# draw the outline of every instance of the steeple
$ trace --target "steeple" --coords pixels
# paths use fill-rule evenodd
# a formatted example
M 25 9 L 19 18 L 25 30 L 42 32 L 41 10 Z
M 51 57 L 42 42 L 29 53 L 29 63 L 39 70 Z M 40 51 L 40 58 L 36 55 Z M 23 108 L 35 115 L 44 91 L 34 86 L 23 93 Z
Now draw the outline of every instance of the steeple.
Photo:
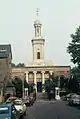
M 32 43 L 33 57 L 33 64 L 38 65 L 43 65 L 44 63 L 44 47 L 45 39 L 43 39 L 43 37 L 41 35 L 41 27 L 42 25 L 39 20 L 35 20 L 34 22 L 35 34 L 34 38 L 32 39 Z M 38 8 L 36 12 L 38 18 L 39 15 L 39 10 Z

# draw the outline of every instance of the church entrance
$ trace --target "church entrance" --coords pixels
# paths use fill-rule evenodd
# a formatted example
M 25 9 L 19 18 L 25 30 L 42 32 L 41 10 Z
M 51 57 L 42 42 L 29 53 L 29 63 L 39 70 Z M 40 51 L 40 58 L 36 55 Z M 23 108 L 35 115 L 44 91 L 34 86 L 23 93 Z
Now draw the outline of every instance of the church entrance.
M 37 82 L 37 92 L 42 92 L 42 82 Z

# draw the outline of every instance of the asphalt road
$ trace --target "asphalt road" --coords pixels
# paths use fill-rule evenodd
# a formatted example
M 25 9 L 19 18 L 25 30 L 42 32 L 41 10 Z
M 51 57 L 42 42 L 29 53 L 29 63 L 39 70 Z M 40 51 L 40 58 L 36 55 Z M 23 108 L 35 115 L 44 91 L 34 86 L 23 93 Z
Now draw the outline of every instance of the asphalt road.
M 36 102 L 33 106 L 29 107 L 28 108 L 26 117 L 23 118 L 26 119 L 80 119 L 80 109 L 79 108 L 71 107 L 69 105 L 68 106 L 66 102 L 60 101 L 50 101 L 52 102 L 46 101 L 42 101 L 40 102 Z

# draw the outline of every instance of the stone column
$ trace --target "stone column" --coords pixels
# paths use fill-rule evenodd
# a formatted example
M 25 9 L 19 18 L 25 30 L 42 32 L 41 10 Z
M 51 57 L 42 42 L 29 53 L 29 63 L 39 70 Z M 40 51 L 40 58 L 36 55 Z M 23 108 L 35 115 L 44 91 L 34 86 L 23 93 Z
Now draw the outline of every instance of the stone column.
M 34 72 L 34 82 L 35 86 L 37 84 L 36 77 L 36 73 L 38 72 L 34 71 L 33 74 Z
M 28 84 L 28 73 L 30 72 L 26 72 L 26 81 Z
M 45 71 L 40 72 L 42 73 L 42 84 L 46 83 L 45 82 L 45 79 L 44 75 Z
M 34 87 L 36 90 L 37 93 L 37 86 L 36 75 L 37 72 L 36 71 L 32 72 L 34 73 L 34 82 L 35 86 Z
M 48 72 L 50 73 L 51 76 L 53 72 L 53 71 Z
M 42 90 L 43 94 L 45 91 L 43 87 L 44 83 L 45 83 L 45 79 L 44 75 L 45 71 L 40 72 L 42 73 Z

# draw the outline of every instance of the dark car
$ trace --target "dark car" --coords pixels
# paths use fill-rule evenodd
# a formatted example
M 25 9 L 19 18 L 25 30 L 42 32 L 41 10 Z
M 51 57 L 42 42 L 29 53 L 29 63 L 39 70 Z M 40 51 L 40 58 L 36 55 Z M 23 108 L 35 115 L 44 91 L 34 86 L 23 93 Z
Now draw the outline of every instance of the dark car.
M 29 97 L 30 105 L 34 105 L 33 104 L 35 100 L 32 96 Z
M 65 98 L 66 98 L 67 101 L 69 101 L 72 96 L 73 94 L 74 96 L 74 93 L 71 93 L 67 94 Z
M 23 101 L 24 102 L 26 106 L 30 106 L 33 105 L 34 101 L 34 98 L 32 96 L 28 96 L 24 98 Z
M 18 115 L 16 110 L 14 106 L 11 104 L 1 104 L 0 107 L 0 119 L 18 119 Z
M 23 101 L 24 102 L 26 106 L 30 106 L 30 100 L 28 96 L 24 98 Z

